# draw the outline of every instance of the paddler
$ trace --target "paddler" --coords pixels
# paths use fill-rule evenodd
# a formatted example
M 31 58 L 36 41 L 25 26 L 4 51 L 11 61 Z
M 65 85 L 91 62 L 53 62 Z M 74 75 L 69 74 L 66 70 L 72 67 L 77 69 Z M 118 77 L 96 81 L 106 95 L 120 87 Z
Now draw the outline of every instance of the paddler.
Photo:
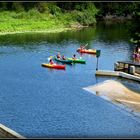
M 74 59 L 78 59 L 76 57 L 76 54 L 74 54 L 72 58 Z
M 61 56 L 59 52 L 58 51 L 57 58 L 60 59 L 61 57 Z
M 53 60 L 51 58 L 49 63 L 52 65 L 55 64 Z
M 66 60 L 66 58 L 63 54 L 62 56 L 62 59 L 65 60 Z

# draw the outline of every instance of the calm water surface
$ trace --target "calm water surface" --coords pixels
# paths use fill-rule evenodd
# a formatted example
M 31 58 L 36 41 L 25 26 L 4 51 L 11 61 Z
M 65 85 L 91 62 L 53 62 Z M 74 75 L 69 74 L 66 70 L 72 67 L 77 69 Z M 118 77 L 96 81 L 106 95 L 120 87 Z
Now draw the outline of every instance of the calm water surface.
M 121 60 L 131 60 L 133 48 L 129 41 L 129 36 L 127 32 L 127 24 L 107 24 L 99 23 L 96 28 L 87 28 L 77 31 L 71 31 L 59 33 L 43 34 L 21 34 L 0 36 L 0 122 L 16 131 L 26 137 L 140 137 L 140 121 L 134 119 L 125 111 L 120 109 L 108 102 L 82 89 L 84 87 L 96 84 L 96 83 L 104 81 L 111 78 L 120 81 L 131 89 L 136 90 L 140 93 L 139 83 L 133 81 L 129 81 L 125 79 L 117 79 L 110 77 L 95 77 L 96 63 L 96 56 L 85 54 L 81 55 L 76 52 L 76 50 L 81 44 L 89 44 L 88 48 L 101 49 L 101 56 L 99 59 L 99 69 L 104 69 L 113 70 L 114 62 Z M 77 57 L 81 57 L 86 60 L 86 64 L 67 65 L 66 70 L 54 70 L 41 67 L 41 63 L 48 62 L 48 57 L 53 56 L 59 52 L 70 58 L 75 52 Z

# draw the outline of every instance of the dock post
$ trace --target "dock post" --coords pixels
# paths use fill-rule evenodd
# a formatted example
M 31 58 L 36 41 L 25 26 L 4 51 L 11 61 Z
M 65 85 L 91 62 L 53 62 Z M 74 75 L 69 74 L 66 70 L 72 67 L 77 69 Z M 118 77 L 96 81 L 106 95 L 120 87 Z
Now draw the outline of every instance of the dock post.
M 119 66 L 120 65 L 116 62 L 115 64 L 114 62 L 114 71 L 117 71 Z
M 135 66 L 130 66 L 130 71 L 129 69 L 130 74 L 135 74 Z
M 98 69 L 98 56 L 97 59 L 96 68 L 96 72 Z
M 100 57 L 101 51 L 102 50 L 96 50 L 97 63 L 96 64 L 96 72 L 98 69 L 98 58 Z

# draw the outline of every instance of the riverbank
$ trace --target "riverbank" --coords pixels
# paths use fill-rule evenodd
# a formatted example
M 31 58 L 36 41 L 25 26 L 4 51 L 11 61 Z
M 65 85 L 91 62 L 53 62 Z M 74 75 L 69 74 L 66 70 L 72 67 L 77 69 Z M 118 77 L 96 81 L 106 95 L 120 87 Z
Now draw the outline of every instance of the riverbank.
M 43 30 L 29 31 L 24 30 L 26 31 L 21 31 L 7 32 L 0 32 L 0 35 L 15 34 L 19 34 L 28 33 L 55 33 L 62 32 L 70 30 L 79 30 L 75 28 L 62 28 L 58 29 L 53 29 Z
M 122 84 L 116 81 L 112 80 L 107 80 L 103 82 L 95 85 L 84 88 L 86 90 L 93 93 L 98 96 L 107 100 L 112 101 L 110 102 L 114 103 L 118 105 L 122 105 L 125 108 L 132 113 L 132 111 L 135 115 L 136 114 L 140 116 L 140 94 L 129 89 Z
M 115 21 L 119 21 L 132 20 L 132 18 L 133 20 L 132 15 L 123 16 L 111 15 L 107 15 L 103 17 L 103 20 L 110 20 Z
M 4 9 L 0 11 L 0 33 L 3 34 L 9 34 L 27 32 L 59 32 L 64 31 L 70 29 L 78 29 L 83 27 L 87 27 L 91 25 L 93 26 L 96 25 L 96 20 L 95 15 L 96 15 L 98 11 L 94 5 L 93 3 L 88 3 L 84 9 L 75 9 L 75 6 L 70 10 L 58 6 L 60 4 L 50 3 L 45 3 L 41 5 L 40 3 L 31 3 L 34 5 L 28 7 L 28 8 L 23 4 L 16 3 L 12 3 L 10 8 L 7 4 L 7 10 Z M 16 10 L 17 6 L 19 6 L 18 9 L 17 8 Z M 41 8 L 43 9 L 41 11 L 40 7 Z
M 31 33 L 31 34 L 34 33 L 56 33 L 65 32 L 70 30 L 73 31 L 80 30 L 80 29 L 88 27 L 89 26 L 84 26 L 77 24 L 73 25 L 71 27 L 67 28 L 63 27 L 65 28 L 50 29 L 49 29 L 41 30 L 43 29 L 37 30 L 29 30 L 19 31 L 15 31 L 11 32 L 13 31 L 9 32 L 0 32 L 0 36 L 3 35 L 14 34 L 18 34 Z
M 84 27 L 88 27 L 87 25 L 83 25 L 78 22 L 74 19 L 72 19 L 72 13 L 66 13 L 62 15 L 58 16 L 56 16 L 46 13 L 39 13 L 39 12 L 35 10 L 31 10 L 28 12 L 23 12 L 19 13 L 6 11 L 2 12 L 0 12 L 0 35 L 12 34 L 19 33 L 53 33 L 65 31 L 70 30 L 76 30 L 80 29 Z
M 80 24 L 80 23 L 75 22 L 69 23 L 69 25 L 65 26 L 67 25 L 62 25 L 58 24 L 57 26 L 57 22 L 55 23 L 56 25 L 53 24 L 51 28 L 51 25 L 46 25 L 41 26 L 41 24 L 44 24 L 40 22 L 37 26 L 37 24 L 36 21 L 32 28 L 30 24 L 31 21 L 29 23 L 25 23 L 21 21 L 20 21 L 21 23 L 20 24 L 16 23 L 16 20 L 15 23 L 14 23 L 10 23 L 11 25 L 5 25 L 8 23 L 3 23 L 7 29 L 6 31 L 4 27 L 3 29 L 1 23 L 0 24 L 0 35 L 15 34 L 32 33 L 53 33 L 64 32 L 70 30 L 74 31 L 79 30 L 83 28 L 86 28 L 90 26 L 85 26 Z M 98 19 L 98 22 L 103 21 L 106 23 L 107 22 L 112 22 L 110 23 L 119 22 L 124 22 L 128 20 L 129 19 L 120 20 L 114 19 L 116 20 L 112 19 L 105 19 L 101 18 L 103 19 Z M 7 27 L 12 25 L 13 24 L 13 26 L 14 27 L 10 28 Z M 25 24 L 29 24 L 26 28 L 25 26 L 27 25 Z M 35 27 L 38 26 L 38 28 Z M 95 28 L 95 25 L 94 26 Z
M 123 16 L 109 15 L 105 15 L 107 16 L 98 17 L 96 18 L 97 22 L 98 22 L 102 21 L 108 24 L 121 23 L 125 23 L 129 21 L 134 21 L 134 17 L 132 17 L 132 15 Z
M 100 19 L 94 17 L 95 13 L 92 16 L 93 16 L 92 19 L 84 18 L 84 12 L 75 11 L 77 12 L 71 11 L 70 13 L 66 12 L 63 15 L 62 13 L 56 16 L 46 12 L 47 13 L 41 13 L 38 11 L 34 9 L 32 10 L 27 11 L 29 12 L 22 12 L 18 13 L 14 11 L 10 12 L 11 11 L 6 11 L 0 12 L 0 35 L 10 34 L 21 33 L 44 33 L 42 32 L 49 33 L 53 33 L 65 31 L 70 30 L 75 30 L 83 28 L 83 27 L 96 26 L 96 20 L 98 20 Z M 133 18 L 130 16 L 125 17 L 123 16 L 118 16 L 108 15 L 106 16 L 101 18 L 100 20 L 107 22 L 117 22 L 130 20 Z M 88 13 L 87 11 L 86 15 L 88 18 L 88 15 L 91 16 L 89 11 Z

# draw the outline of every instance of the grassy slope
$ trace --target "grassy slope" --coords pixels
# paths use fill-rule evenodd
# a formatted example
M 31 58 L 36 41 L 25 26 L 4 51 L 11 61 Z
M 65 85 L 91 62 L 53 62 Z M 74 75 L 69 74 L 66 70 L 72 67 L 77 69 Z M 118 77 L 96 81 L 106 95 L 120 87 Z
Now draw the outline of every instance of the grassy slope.
M 6 11 L 2 12 L 0 12 L 0 33 L 15 32 L 24 32 L 29 31 L 27 32 L 38 31 L 49 32 L 54 31 L 58 31 L 67 30 L 70 26 L 68 25 L 75 23 L 73 24 L 77 23 L 73 21 L 70 17 L 71 17 L 69 13 L 59 16 L 54 16 L 48 13 L 42 13 L 42 14 L 34 10 L 27 12 L 23 12 L 19 13 Z

